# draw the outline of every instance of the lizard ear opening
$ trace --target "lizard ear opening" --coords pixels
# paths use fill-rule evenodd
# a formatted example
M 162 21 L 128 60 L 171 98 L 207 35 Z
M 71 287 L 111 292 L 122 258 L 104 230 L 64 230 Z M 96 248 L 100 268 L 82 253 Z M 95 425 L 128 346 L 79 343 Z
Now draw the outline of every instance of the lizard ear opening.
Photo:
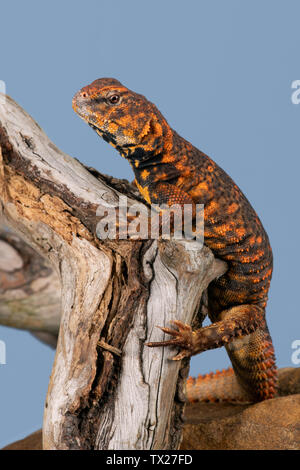
M 157 119 L 155 118 L 151 118 L 150 123 L 150 131 L 151 135 L 152 135 L 156 138 L 158 137 L 162 137 L 163 133 L 163 130 L 161 125 Z
M 163 133 L 163 130 L 161 125 L 158 120 L 154 117 L 151 117 L 149 121 L 145 124 L 140 135 L 140 144 L 150 146 L 152 145 L 154 149 L 161 145 Z

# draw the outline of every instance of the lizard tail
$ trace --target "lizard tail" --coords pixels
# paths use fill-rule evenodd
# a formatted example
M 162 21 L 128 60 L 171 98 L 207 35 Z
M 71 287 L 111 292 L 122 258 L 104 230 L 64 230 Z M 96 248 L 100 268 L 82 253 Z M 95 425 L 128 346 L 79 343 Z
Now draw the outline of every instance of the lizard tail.
M 239 403 L 250 403 L 252 400 L 247 396 L 245 392 L 239 384 L 233 369 L 228 367 L 228 369 L 204 375 L 200 375 L 196 378 L 188 377 L 186 389 L 188 401 L 193 402 L 210 402 L 214 403 L 218 402 Z

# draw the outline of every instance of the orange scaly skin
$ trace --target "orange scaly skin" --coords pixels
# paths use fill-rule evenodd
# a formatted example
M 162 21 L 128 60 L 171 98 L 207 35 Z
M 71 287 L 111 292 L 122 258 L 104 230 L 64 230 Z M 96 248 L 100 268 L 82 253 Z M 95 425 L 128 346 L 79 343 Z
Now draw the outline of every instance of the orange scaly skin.
M 214 252 L 215 256 L 227 262 L 229 269 L 224 275 L 210 284 L 208 289 L 210 326 L 194 331 L 187 325 L 175 321 L 176 329 L 163 328 L 173 339 L 157 343 L 149 343 L 148 346 L 176 346 L 181 350 L 175 359 L 181 359 L 209 349 L 225 346 L 231 360 L 235 375 L 229 370 L 208 378 L 189 379 L 188 394 L 191 400 L 207 400 L 209 396 L 213 400 L 231 399 L 235 400 L 258 401 L 274 397 L 276 391 L 277 373 L 273 347 L 265 319 L 265 311 L 272 272 L 272 252 L 267 235 L 258 217 L 243 193 L 227 174 L 210 158 L 181 137 L 172 129 L 157 108 L 144 97 L 128 89 L 115 79 L 102 78 L 83 88 L 73 97 L 73 108 L 100 136 L 115 147 L 130 163 L 134 171 L 136 184 L 145 200 L 153 204 L 204 204 L 205 223 L 204 236 L 205 244 Z M 226 382 L 232 390 L 232 395 L 223 393 Z

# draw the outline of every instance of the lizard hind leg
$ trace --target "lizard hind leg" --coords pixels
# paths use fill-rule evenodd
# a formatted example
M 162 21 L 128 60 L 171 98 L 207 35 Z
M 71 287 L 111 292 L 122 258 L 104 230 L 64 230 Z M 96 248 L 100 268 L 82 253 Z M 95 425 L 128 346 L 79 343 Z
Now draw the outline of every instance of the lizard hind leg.
M 274 397 L 276 393 L 277 383 L 277 370 L 275 362 L 275 354 L 271 338 L 269 334 L 267 326 L 264 328 L 259 328 L 254 332 L 241 338 L 235 340 L 225 346 L 233 367 L 237 381 L 249 396 L 251 396 L 253 401 L 260 401 Z

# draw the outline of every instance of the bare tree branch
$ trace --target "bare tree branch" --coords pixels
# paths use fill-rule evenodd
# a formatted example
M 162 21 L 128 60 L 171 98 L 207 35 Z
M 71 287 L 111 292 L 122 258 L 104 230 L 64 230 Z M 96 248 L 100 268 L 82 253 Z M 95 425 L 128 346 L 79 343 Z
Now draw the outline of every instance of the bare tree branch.
M 96 180 L 94 173 L 55 147 L 35 122 L 11 98 L 2 99 L 0 106 L 0 195 L 3 223 L 21 237 L 44 261 L 39 260 L 37 277 L 25 268 L 23 250 L 11 243 L 10 267 L 2 270 L 7 287 L 2 290 L 8 304 L 16 300 L 17 293 L 43 281 L 56 306 L 58 301 L 56 282 L 61 286 L 61 322 L 57 349 L 46 402 L 43 433 L 44 449 L 175 449 L 180 445 L 184 399 L 184 385 L 189 361 L 175 362 L 169 360 L 175 353 L 168 349 L 150 349 L 144 346 L 145 341 L 161 341 L 164 335 L 155 325 L 168 325 L 173 318 L 189 323 L 199 309 L 202 293 L 211 280 L 225 271 L 226 266 L 215 259 L 210 251 L 193 242 L 165 241 L 99 240 L 96 235 L 97 207 L 104 211 L 117 206 L 121 190 L 130 196 L 128 206 L 136 202 L 134 192 L 126 183 L 100 176 Z M 10 319 L 12 325 L 53 333 L 50 326 L 53 319 L 57 322 L 57 311 L 41 314 L 46 328 L 35 327 L 28 317 L 21 319 L 20 311 L 24 315 L 24 304 L 17 307 L 19 320 L 14 320 L 11 306 L 7 311 L 1 307 L 1 317 Z M 18 271 L 23 276 L 14 293 L 8 286 L 10 268 L 15 277 Z M 34 267 L 35 253 L 31 252 L 29 265 Z M 27 295 L 33 305 L 34 293 Z M 4 236 L 2 243 L 8 243 Z
M 60 297 L 60 283 L 57 275 L 46 260 L 39 255 L 16 234 L 3 228 L 0 232 L 0 322 L 2 325 L 29 330 L 39 335 L 42 334 L 45 342 L 51 342 L 54 347 L 57 337 L 61 313 Z M 45 341 L 47 334 L 48 341 Z

